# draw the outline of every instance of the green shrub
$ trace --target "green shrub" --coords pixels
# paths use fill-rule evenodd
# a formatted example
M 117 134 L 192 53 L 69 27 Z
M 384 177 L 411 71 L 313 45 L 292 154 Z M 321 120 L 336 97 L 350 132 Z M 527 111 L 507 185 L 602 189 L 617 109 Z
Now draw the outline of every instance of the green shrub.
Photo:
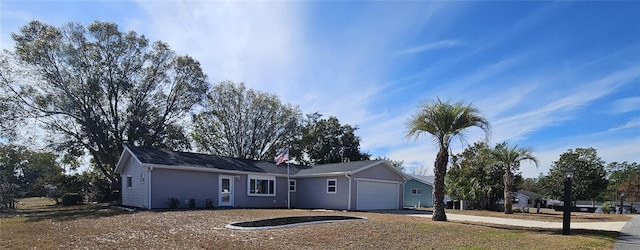
M 107 200 L 105 201 L 120 201 L 121 199 L 121 195 L 120 190 L 112 190 Z
M 211 199 L 206 199 L 205 203 L 205 207 L 208 208 L 213 208 L 213 200 Z
M 601 207 L 601 209 L 602 213 L 607 214 L 609 214 L 612 210 L 613 203 L 609 201 L 608 201 L 604 203 L 603 203 Z
M 173 198 L 173 197 L 168 199 L 168 204 L 170 209 L 175 209 L 179 207 L 177 206 L 181 203 L 180 202 L 177 198 Z
M 82 204 L 82 203 L 84 200 L 83 196 L 77 193 L 67 193 L 62 196 L 62 205 L 65 206 L 69 206 Z
M 195 198 L 194 200 L 193 198 L 189 200 L 188 207 L 191 209 L 195 208 L 196 204 Z
M 490 210 L 493 211 L 504 212 L 504 205 L 498 204 L 493 204 L 492 206 L 491 204 Z

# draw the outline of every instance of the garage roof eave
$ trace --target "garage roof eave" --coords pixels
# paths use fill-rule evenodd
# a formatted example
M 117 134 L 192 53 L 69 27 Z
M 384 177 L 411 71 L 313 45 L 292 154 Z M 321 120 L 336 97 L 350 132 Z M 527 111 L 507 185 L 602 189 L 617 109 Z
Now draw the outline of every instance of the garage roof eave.
M 291 175 L 291 177 L 300 178 L 310 178 L 315 177 L 332 176 L 336 176 L 347 175 L 351 175 L 355 172 L 349 171 L 345 171 L 341 172 L 333 172 L 321 173 L 305 174 L 301 174 Z

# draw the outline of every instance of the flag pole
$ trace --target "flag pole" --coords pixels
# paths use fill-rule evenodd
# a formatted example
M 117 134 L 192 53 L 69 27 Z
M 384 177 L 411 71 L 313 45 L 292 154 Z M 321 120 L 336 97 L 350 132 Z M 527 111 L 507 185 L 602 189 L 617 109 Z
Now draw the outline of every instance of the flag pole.
M 287 191 L 288 189 L 287 195 L 288 193 L 287 202 L 287 206 L 289 210 L 290 208 L 290 191 L 291 193 L 290 187 L 291 183 L 290 182 L 290 178 L 289 165 L 289 161 L 287 161 Z
M 290 187 L 291 183 L 290 182 L 290 176 L 289 159 L 287 159 L 287 208 L 290 209 L 290 191 L 291 193 Z M 289 148 L 287 148 L 287 155 L 289 152 Z

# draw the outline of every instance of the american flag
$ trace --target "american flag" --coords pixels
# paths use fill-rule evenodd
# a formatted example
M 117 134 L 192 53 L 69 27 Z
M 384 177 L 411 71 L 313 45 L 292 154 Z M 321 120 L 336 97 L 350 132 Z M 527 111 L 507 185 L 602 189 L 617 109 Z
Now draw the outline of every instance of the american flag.
M 276 161 L 276 165 L 278 165 L 289 160 L 288 148 L 284 150 L 280 155 L 276 156 L 275 161 Z

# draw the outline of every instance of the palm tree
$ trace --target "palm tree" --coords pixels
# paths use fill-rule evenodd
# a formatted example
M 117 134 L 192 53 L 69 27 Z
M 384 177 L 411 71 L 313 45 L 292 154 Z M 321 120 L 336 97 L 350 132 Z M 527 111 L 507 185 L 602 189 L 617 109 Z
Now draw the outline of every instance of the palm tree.
M 518 170 L 522 161 L 533 161 L 538 167 L 538 161 L 532 154 L 532 150 L 527 148 L 519 148 L 515 144 L 512 148 L 506 142 L 496 145 L 494 152 L 494 156 L 497 164 L 501 166 L 505 172 L 503 177 L 504 183 L 504 214 L 512 214 L 513 196 L 514 172 Z
M 435 103 L 423 103 L 420 108 L 410 119 L 407 124 L 407 137 L 416 139 L 426 132 L 434 137 L 434 141 L 438 144 L 439 148 L 434 164 L 434 212 L 432 217 L 434 221 L 445 221 L 447 220 L 444 208 L 445 177 L 449 160 L 448 156 L 450 144 L 452 139 L 457 136 L 462 136 L 463 130 L 472 127 L 478 127 L 484 130 L 486 136 L 489 131 L 489 124 L 487 120 L 481 116 L 477 108 L 470 105 L 466 105 L 462 102 L 451 104 L 449 101 L 443 102 L 438 98 Z

